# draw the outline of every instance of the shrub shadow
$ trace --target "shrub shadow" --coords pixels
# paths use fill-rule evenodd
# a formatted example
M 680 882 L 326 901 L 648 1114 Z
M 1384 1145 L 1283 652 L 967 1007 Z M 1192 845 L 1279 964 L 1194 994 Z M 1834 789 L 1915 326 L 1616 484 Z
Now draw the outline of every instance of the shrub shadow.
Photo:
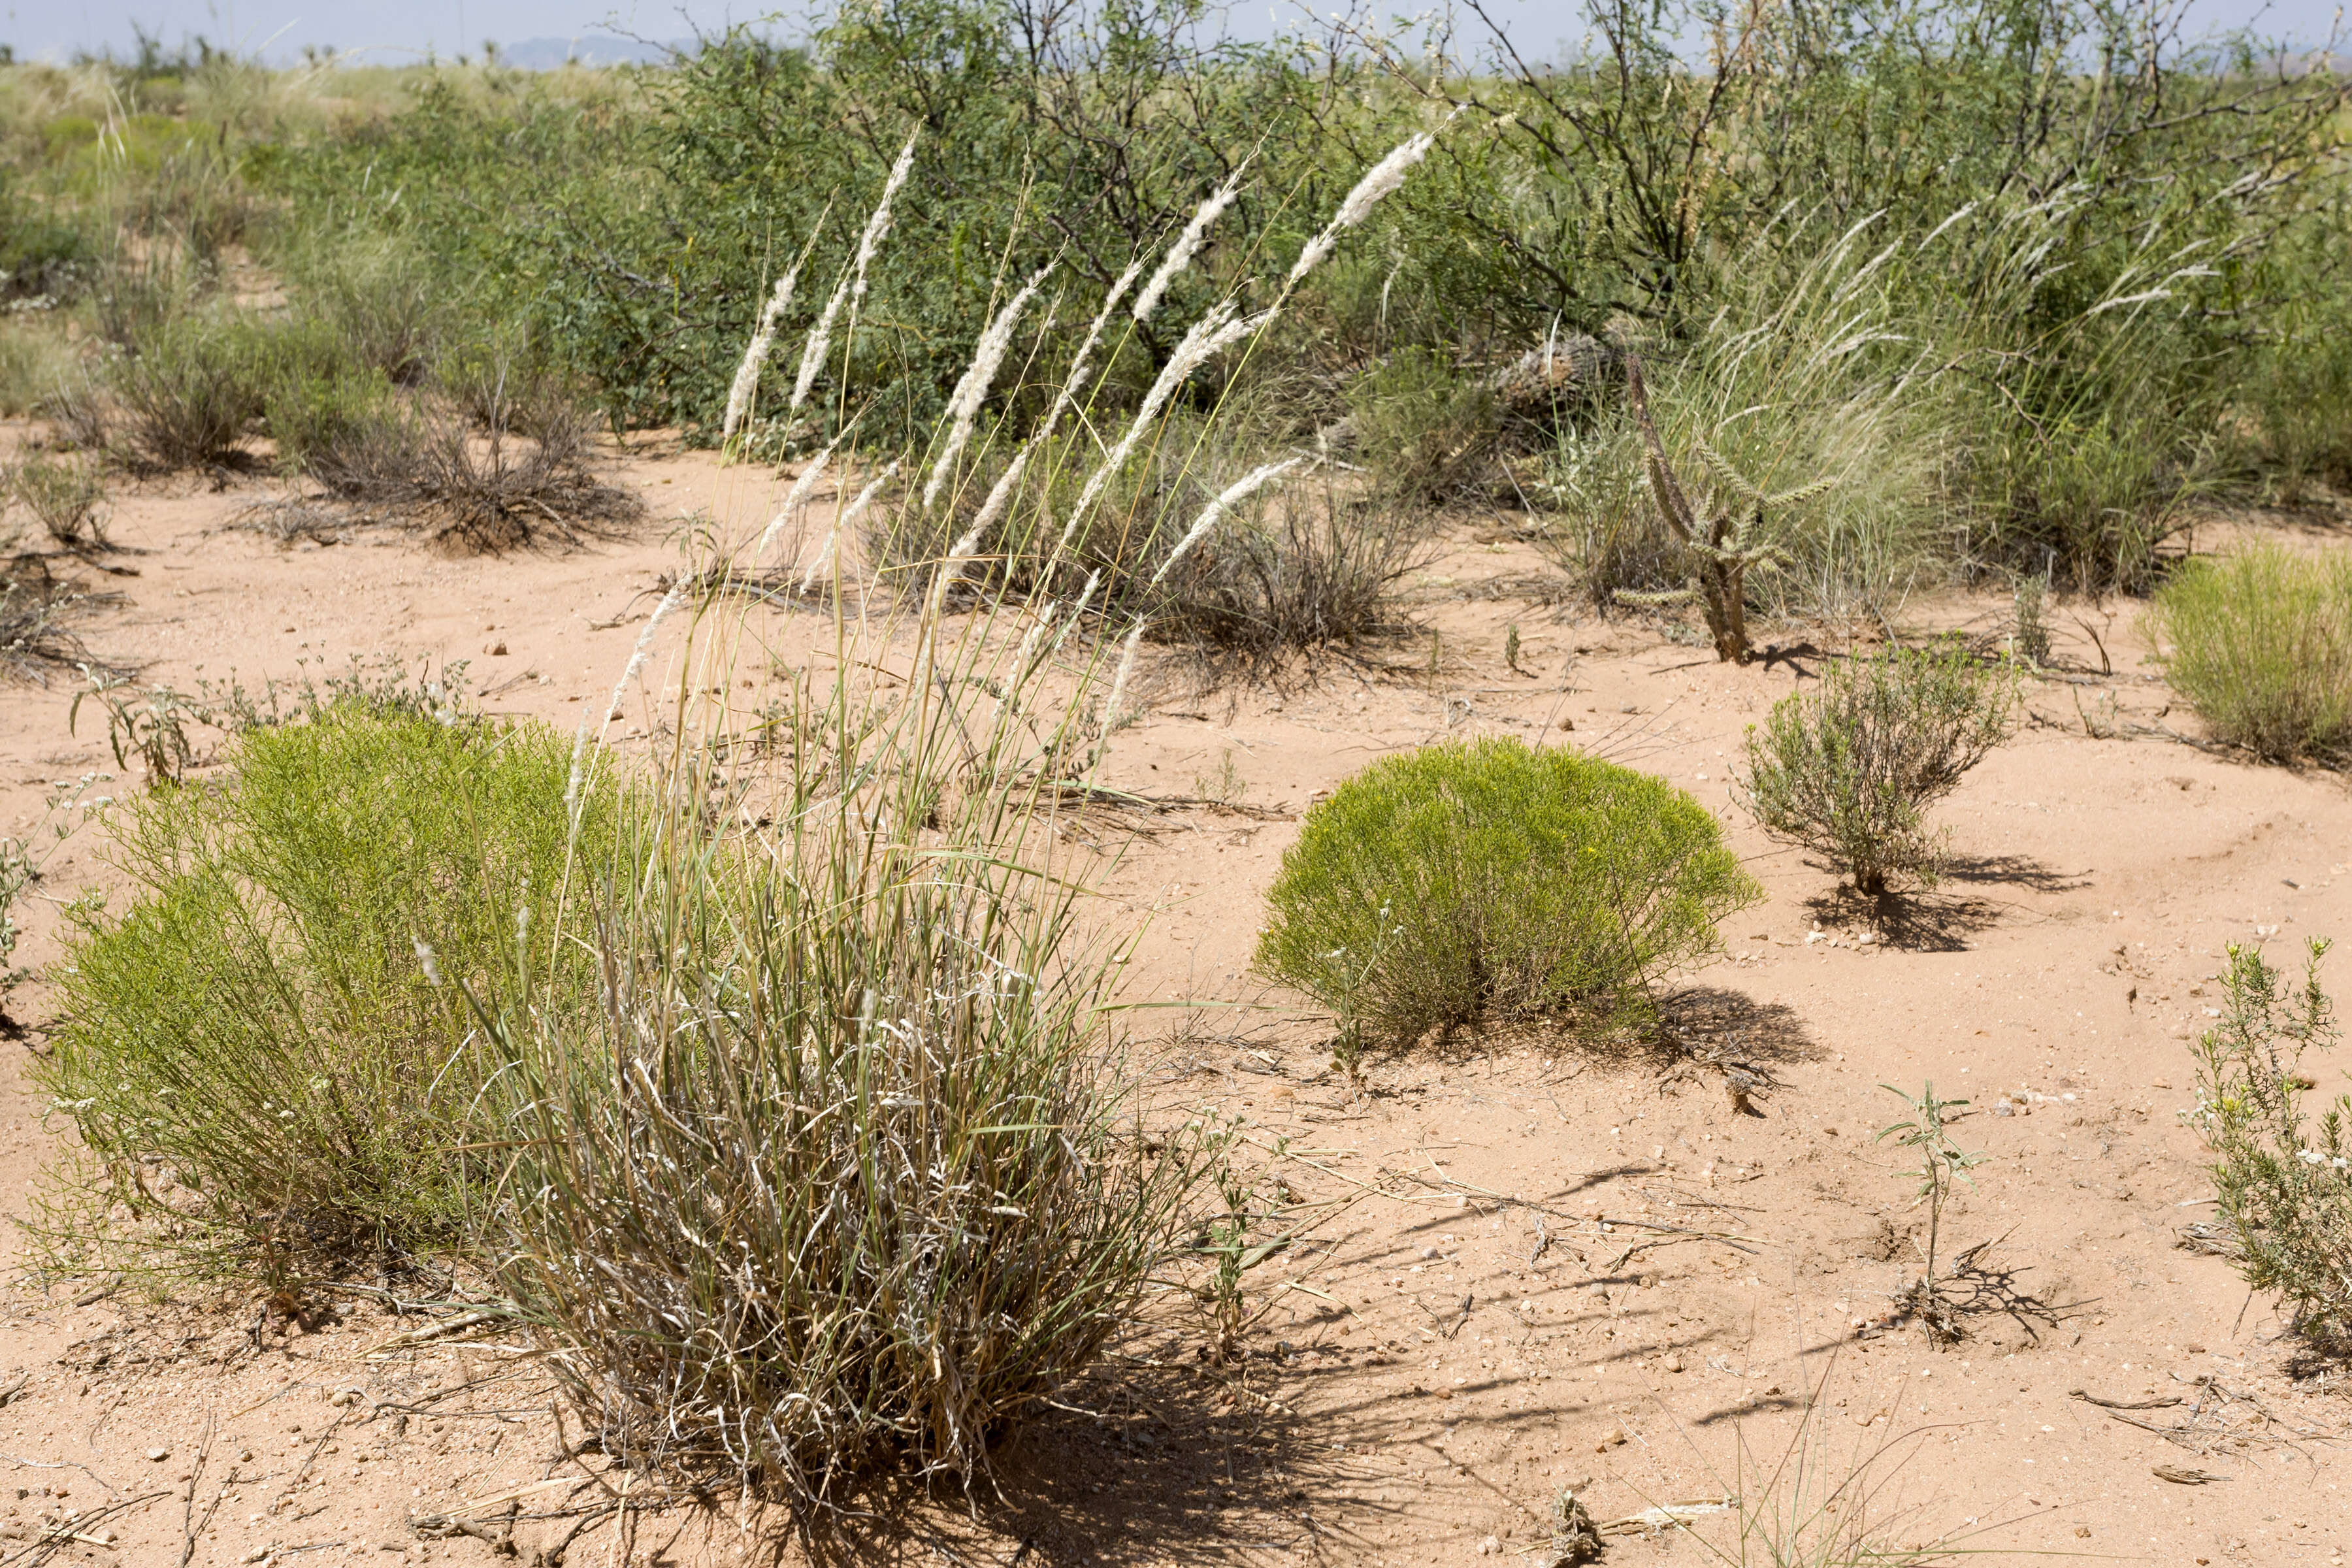
M 2015 855 L 1953 857 L 1946 862 L 1942 875 L 1947 881 L 1978 884 L 2012 883 L 2036 892 L 2051 893 L 2078 890 L 2091 885 L 2086 875 L 2059 871 L 2031 857 Z
M 1714 986 L 1692 986 L 1664 995 L 1657 1004 L 1657 1046 L 1679 1058 L 1746 1062 L 1751 1066 L 1812 1061 L 1822 1058 L 1823 1051 L 1810 1035 L 1796 1010 L 1783 1003 L 1759 1001 L 1742 993 Z
M 1374 1466 L 1371 1453 L 1427 1437 L 1433 1422 L 1424 1400 L 1370 1391 L 1303 1415 L 1293 1405 L 1320 1377 L 1342 1375 L 1311 1349 L 1281 1363 L 1253 1359 L 1246 1373 L 1196 1363 L 1180 1335 L 1119 1355 L 1056 1396 L 1042 1418 L 1022 1428 L 992 1454 L 992 1475 L 976 1479 L 969 1500 L 952 1488 L 902 1481 L 876 1485 L 858 1499 L 855 1516 L 801 1545 L 812 1561 L 832 1563 L 1003 1562 L 1044 1568 L 1124 1560 L 1148 1548 L 1159 1561 L 1227 1562 L 1243 1548 L 1316 1553 L 1370 1550 L 1346 1521 L 1369 1510 L 1406 1510 L 1412 1504 L 1375 1502 L 1368 1492 L 1394 1482 L 1393 1465 Z

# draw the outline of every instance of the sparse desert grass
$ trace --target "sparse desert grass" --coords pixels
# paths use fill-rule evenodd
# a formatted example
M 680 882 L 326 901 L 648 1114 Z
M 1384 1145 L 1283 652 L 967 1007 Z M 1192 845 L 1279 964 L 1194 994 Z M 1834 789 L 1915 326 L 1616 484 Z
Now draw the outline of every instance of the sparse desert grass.
M 1858 890 L 1878 896 L 1905 877 L 1933 887 L 1942 863 L 1942 838 L 1925 826 L 1924 809 L 1957 787 L 1961 776 L 2013 731 L 2021 709 L 2013 672 L 1983 666 L 1957 648 L 1889 650 L 1884 655 L 1826 663 L 1817 691 L 1795 691 L 1777 703 L 1762 726 L 1748 731 L 1743 786 L 1748 806 L 1768 834 L 1822 854 L 1852 876 Z
M 2216 739 L 2279 763 L 2311 760 L 2338 765 L 2352 752 L 2352 553 L 2337 551 L 2313 557 L 2262 543 L 2221 560 L 2192 562 L 2160 590 L 2154 603 L 2154 624 L 2164 647 L 2167 679 L 2202 716 Z
M 2331 1000 L 2320 985 L 2319 966 L 2329 944 L 2316 938 L 2309 942 L 2303 983 L 2293 988 L 2254 946 L 2231 946 L 2221 1019 L 2204 1033 L 2197 1046 L 2199 1105 L 2182 1114 L 2210 1153 L 2221 1216 L 2237 1242 L 2237 1265 L 2251 1288 L 2278 1296 L 2297 1329 L 2333 1350 L 2352 1343 L 2352 1099 L 2341 1096 L 2314 1121 L 2303 1108 L 2308 1079 L 2299 1069 L 2305 1052 L 2332 1048 L 2336 1034 Z
M 1584 1013 L 1607 1017 L 1642 1001 L 1654 978 L 1715 948 L 1718 920 L 1760 897 L 1704 807 L 1662 781 L 1573 752 L 1500 740 L 1433 746 L 1374 763 L 1311 809 L 1268 897 L 1268 922 L 1255 960 L 1260 970 L 1333 1010 L 1347 1050 L 1356 1043 L 1408 1042 L 1433 1028 Z

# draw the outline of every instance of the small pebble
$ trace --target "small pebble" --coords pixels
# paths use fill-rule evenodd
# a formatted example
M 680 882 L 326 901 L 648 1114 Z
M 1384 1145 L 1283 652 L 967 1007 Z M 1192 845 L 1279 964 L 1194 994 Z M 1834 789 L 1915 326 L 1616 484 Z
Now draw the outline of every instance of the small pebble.
M 147 1451 L 147 1458 L 152 1462 L 162 1462 L 169 1458 L 171 1451 L 164 1447 L 155 1447 Z

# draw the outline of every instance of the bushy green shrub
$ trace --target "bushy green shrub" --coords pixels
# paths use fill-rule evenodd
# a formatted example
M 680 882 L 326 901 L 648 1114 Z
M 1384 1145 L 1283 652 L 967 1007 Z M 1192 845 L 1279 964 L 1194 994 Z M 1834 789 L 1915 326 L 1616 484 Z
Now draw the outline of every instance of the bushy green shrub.
M 2310 943 L 2301 994 L 2285 994 L 2280 973 L 2254 948 L 2231 946 L 2222 1017 L 2198 1042 L 2199 1105 L 2184 1114 L 2210 1152 L 2221 1220 L 2234 1236 L 2239 1268 L 2252 1288 L 2281 1296 L 2300 1330 L 2342 1342 L 2352 1335 L 2352 1097 L 2340 1096 L 2314 1126 L 2305 1121 L 2298 1065 L 2305 1050 L 2334 1045 L 2333 1006 L 2319 984 L 2317 969 L 2329 944 L 2316 939 Z
M 167 1263 L 268 1275 L 361 1252 L 445 1245 L 459 1236 L 467 1201 L 488 1165 L 465 1150 L 485 1136 L 478 1100 L 496 1067 L 455 984 L 494 1001 L 526 958 L 555 977 L 545 985 L 556 1004 L 593 996 L 593 977 L 570 948 L 536 952 L 611 841 L 612 793 L 591 796 L 575 863 L 567 858 L 567 739 L 536 724 L 500 729 L 440 710 L 345 698 L 302 721 L 243 733 L 226 779 L 160 788 L 116 805 L 111 855 L 132 887 L 128 909 L 78 908 L 64 963 L 56 1048 L 34 1071 L 78 1130 L 106 1202 L 126 1205 L 136 1226 L 118 1239 Z
M 1761 728 L 1749 727 L 1744 791 L 1759 825 L 1772 836 L 1819 852 L 1853 875 L 1857 889 L 1874 895 L 1887 891 L 1892 879 L 1907 876 L 1932 887 L 1940 871 L 1942 838 L 1924 826 L 1924 809 L 1956 787 L 1961 776 L 2013 731 L 2020 706 L 2014 673 L 1984 666 L 1957 649 L 1892 649 L 1881 658 L 1832 662 L 1824 668 L 1818 691 L 1797 691 L 1777 703 Z
M 2168 680 L 2202 717 L 2215 737 L 2274 763 L 2310 759 L 2340 764 L 2352 751 L 2352 552 L 2300 557 L 2274 545 L 2260 545 L 2219 561 L 2191 562 L 2158 593 L 2153 619 L 2165 652 Z
M 1603 1015 L 1641 1000 L 1650 981 L 1716 946 L 1717 920 L 1761 897 L 1702 805 L 1661 780 L 1571 752 L 1495 740 L 1430 747 L 1375 763 L 1311 810 L 1268 898 L 1268 921 L 1255 954 L 1260 971 L 1314 997 L 1339 1015 L 1341 1031 L 1406 1042 L 1434 1027 L 1554 1016 L 1571 1008 Z

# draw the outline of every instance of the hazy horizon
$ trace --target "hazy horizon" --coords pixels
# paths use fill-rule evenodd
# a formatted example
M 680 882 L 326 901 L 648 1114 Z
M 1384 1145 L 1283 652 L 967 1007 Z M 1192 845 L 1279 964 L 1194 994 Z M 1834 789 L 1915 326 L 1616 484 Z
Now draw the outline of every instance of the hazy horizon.
M 337 50 L 371 64 L 478 55 L 487 39 L 506 46 L 598 38 L 661 41 L 719 33 L 734 23 L 771 19 L 783 36 L 803 33 L 814 6 L 781 8 L 719 0 L 628 0 L 619 5 L 562 0 L 352 0 L 328 6 L 286 0 L 47 0 L 38 5 L 6 0 L 0 4 L 0 39 L 21 59 L 64 60 L 78 53 L 131 54 L 139 27 L 170 47 L 196 37 L 282 64 L 300 58 L 305 48 Z M 2335 24 L 2336 0 L 2284 0 L 2262 6 L 2221 0 L 2189 0 L 2183 32 L 2192 37 L 2243 26 L 2297 47 L 2314 47 L 2326 40 Z M 1580 9 L 1552 0 L 1489 0 L 1489 9 L 1523 53 L 1552 55 L 1581 35 Z M 1262 38 L 1326 13 L 1300 4 L 1265 4 L 1218 7 L 1223 30 L 1234 37 Z

